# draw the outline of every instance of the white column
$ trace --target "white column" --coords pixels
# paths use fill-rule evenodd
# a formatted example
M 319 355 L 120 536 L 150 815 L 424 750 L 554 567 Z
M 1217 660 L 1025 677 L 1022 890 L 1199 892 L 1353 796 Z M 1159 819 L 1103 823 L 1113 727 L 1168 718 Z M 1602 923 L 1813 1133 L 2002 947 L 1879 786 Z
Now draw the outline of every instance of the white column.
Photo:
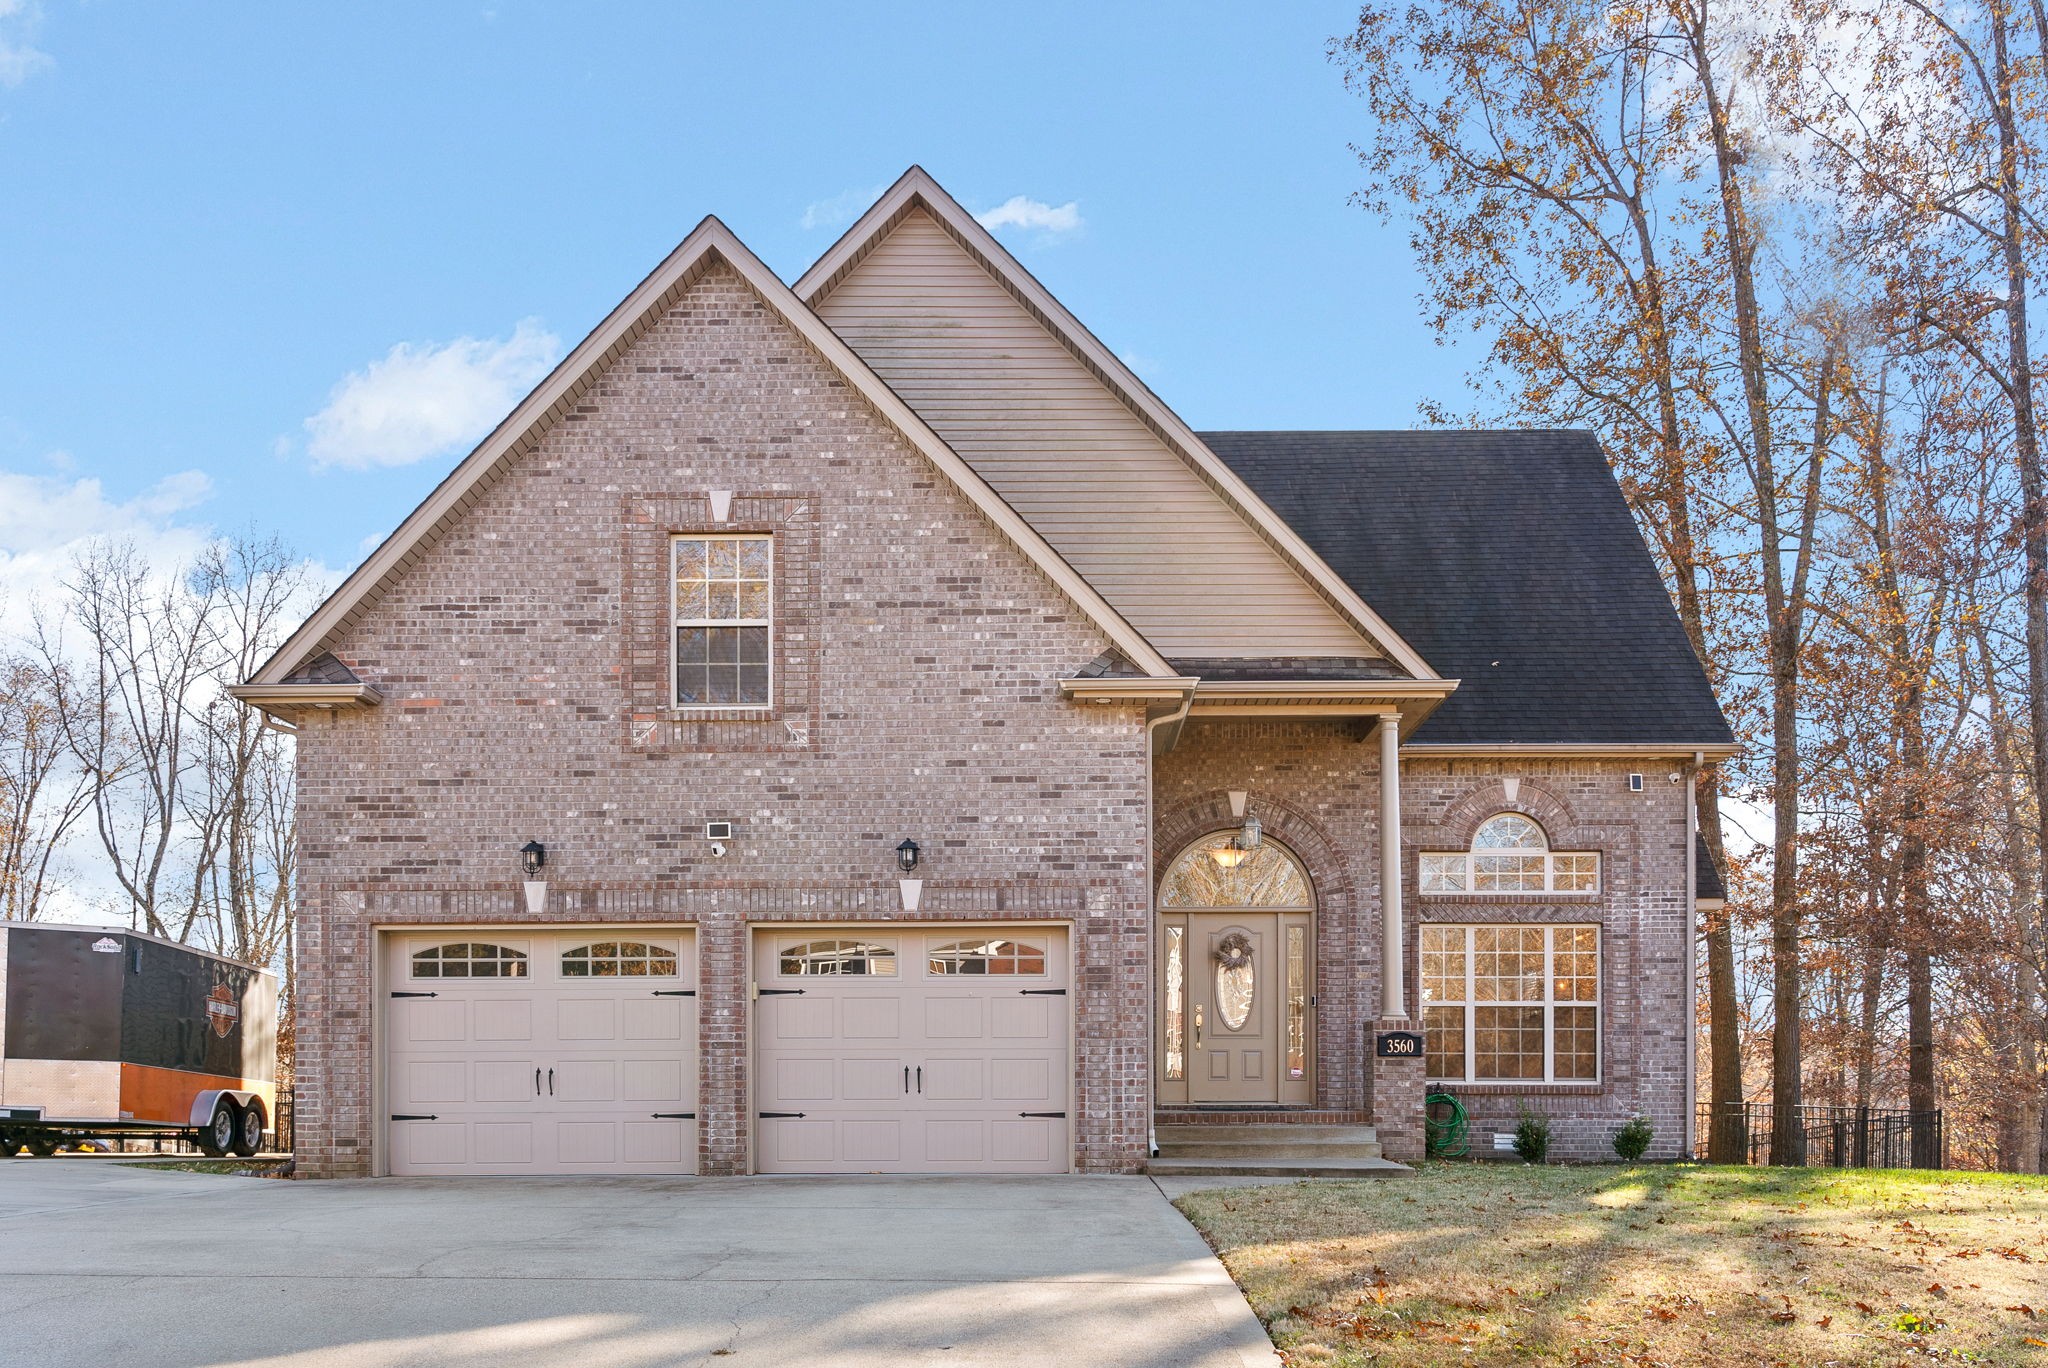
M 1382 1019 L 1406 1019 L 1405 943 L 1401 877 L 1399 715 L 1382 715 L 1378 729 L 1380 739 L 1381 907 L 1382 931 Z

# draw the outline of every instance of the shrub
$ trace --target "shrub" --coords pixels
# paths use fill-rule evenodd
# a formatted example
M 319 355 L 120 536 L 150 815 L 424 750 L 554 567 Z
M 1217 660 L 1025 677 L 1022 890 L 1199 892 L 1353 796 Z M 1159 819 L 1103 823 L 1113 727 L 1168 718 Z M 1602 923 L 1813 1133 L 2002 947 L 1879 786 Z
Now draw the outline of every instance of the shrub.
M 1653 1138 L 1653 1128 L 1648 1119 L 1637 1113 L 1618 1129 L 1612 1140 L 1613 1150 L 1622 1161 L 1633 1164 L 1639 1161 L 1646 1152 Z
M 1527 1164 L 1541 1164 L 1545 1161 L 1550 1141 L 1550 1124 L 1546 1117 L 1524 1112 L 1518 1122 L 1514 1135 L 1514 1150 Z

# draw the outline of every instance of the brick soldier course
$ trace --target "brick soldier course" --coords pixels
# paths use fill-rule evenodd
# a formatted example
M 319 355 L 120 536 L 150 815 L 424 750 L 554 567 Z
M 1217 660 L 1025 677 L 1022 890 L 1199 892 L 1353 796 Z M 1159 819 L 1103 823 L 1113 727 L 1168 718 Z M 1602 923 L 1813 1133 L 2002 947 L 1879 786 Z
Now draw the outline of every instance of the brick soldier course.
M 381 929 L 432 926 L 692 926 L 697 934 L 697 1172 L 733 1175 L 753 1168 L 748 928 L 768 924 L 1046 923 L 1071 929 L 1072 1168 L 1127 1173 L 1146 1164 L 1160 1051 L 1153 902 L 1158 879 L 1188 844 L 1235 831 L 1234 791 L 1309 874 L 1316 902 L 1315 1112 L 1371 1115 L 1390 1156 L 1420 1155 L 1422 1064 L 1371 1058 L 1376 1030 L 1421 1029 L 1416 937 L 1424 922 L 1596 923 L 1601 929 L 1601 1078 L 1589 1084 L 1457 1084 L 1479 1143 L 1527 1109 L 1553 1116 L 1559 1153 L 1593 1158 L 1629 1114 L 1650 1115 L 1661 1154 L 1676 1153 L 1688 1133 L 1694 847 L 1687 810 L 1696 766 L 1726 752 L 1727 732 L 1700 680 L 1657 684 L 1679 702 L 1649 705 L 1642 739 L 1589 735 L 1585 754 L 1560 753 L 1571 738 L 1472 737 L 1468 691 L 1531 692 L 1431 656 L 1433 611 L 1380 602 L 1377 579 L 1311 537 L 1314 575 L 1338 575 L 1456 689 L 1437 717 L 1407 718 L 1399 784 L 1406 1003 L 1395 1016 L 1383 1004 L 1380 718 L 1396 705 L 1366 696 L 1401 682 L 1391 649 L 1365 668 L 1248 649 L 1224 667 L 1168 662 L 997 499 L 934 462 L 934 437 L 735 243 L 719 235 L 630 300 L 633 327 L 600 332 L 535 394 L 544 414 L 449 477 L 462 495 L 428 525 L 408 524 L 240 694 L 298 729 L 300 872 L 296 1133 L 302 1175 L 362 1176 L 378 1168 L 377 941 Z M 672 705 L 669 546 L 675 534 L 738 532 L 772 537 L 774 685 L 768 708 L 699 711 Z M 1556 849 L 1600 854 L 1600 892 L 1536 897 L 1421 892 L 1417 855 L 1466 849 L 1481 821 L 1505 811 L 1534 817 Z M 1677 623 L 1637 609 L 1654 573 L 1638 538 L 1620 548 L 1633 597 L 1620 638 L 1667 642 Z M 1326 689 L 1260 712 L 1204 692 L 1261 673 Z M 529 838 L 546 843 L 545 904 L 528 910 L 517 853 Z M 922 899 L 907 912 L 894 857 L 905 836 L 921 846 Z M 907 193 L 951 224 L 956 207 L 916 172 Z M 1276 509 L 1274 465 L 1245 459 L 1246 480 Z M 723 857 L 701 837 L 705 821 L 736 823 Z M 1459 580 L 1458 567 L 1420 563 L 1407 573 Z M 1389 627 L 1365 622 L 1361 635 L 1378 654 Z M 1471 579 L 1438 595 L 1490 593 Z

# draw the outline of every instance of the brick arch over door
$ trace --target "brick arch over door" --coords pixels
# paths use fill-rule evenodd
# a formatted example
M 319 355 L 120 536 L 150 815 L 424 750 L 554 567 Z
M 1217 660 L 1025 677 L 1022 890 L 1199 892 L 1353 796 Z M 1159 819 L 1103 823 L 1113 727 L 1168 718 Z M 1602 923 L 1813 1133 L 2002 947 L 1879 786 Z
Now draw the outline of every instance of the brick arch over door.
M 1265 834 L 1290 850 L 1306 872 L 1314 894 L 1316 1023 L 1316 1094 L 1319 1107 L 1348 1109 L 1364 1107 L 1361 1045 L 1363 1024 L 1377 993 L 1376 925 L 1367 926 L 1367 916 L 1376 916 L 1376 901 L 1358 897 L 1358 878 L 1347 856 L 1318 821 L 1299 809 L 1255 789 L 1249 791 L 1248 808 L 1259 816 Z M 1232 814 L 1227 790 L 1214 790 L 1156 813 L 1152 878 L 1155 904 L 1160 883 L 1176 858 L 1191 844 L 1215 833 L 1239 829 L 1241 821 Z

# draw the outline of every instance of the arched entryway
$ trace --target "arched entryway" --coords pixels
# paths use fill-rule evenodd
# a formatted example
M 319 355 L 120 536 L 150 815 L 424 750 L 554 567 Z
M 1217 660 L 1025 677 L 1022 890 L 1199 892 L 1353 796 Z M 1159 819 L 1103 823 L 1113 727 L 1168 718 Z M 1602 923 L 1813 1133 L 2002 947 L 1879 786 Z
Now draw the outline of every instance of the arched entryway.
M 1314 1020 L 1315 891 L 1300 861 L 1285 846 L 1252 830 L 1217 831 L 1192 842 L 1170 862 L 1158 888 L 1158 1100 L 1167 1105 L 1311 1105 L 1315 1097 Z

